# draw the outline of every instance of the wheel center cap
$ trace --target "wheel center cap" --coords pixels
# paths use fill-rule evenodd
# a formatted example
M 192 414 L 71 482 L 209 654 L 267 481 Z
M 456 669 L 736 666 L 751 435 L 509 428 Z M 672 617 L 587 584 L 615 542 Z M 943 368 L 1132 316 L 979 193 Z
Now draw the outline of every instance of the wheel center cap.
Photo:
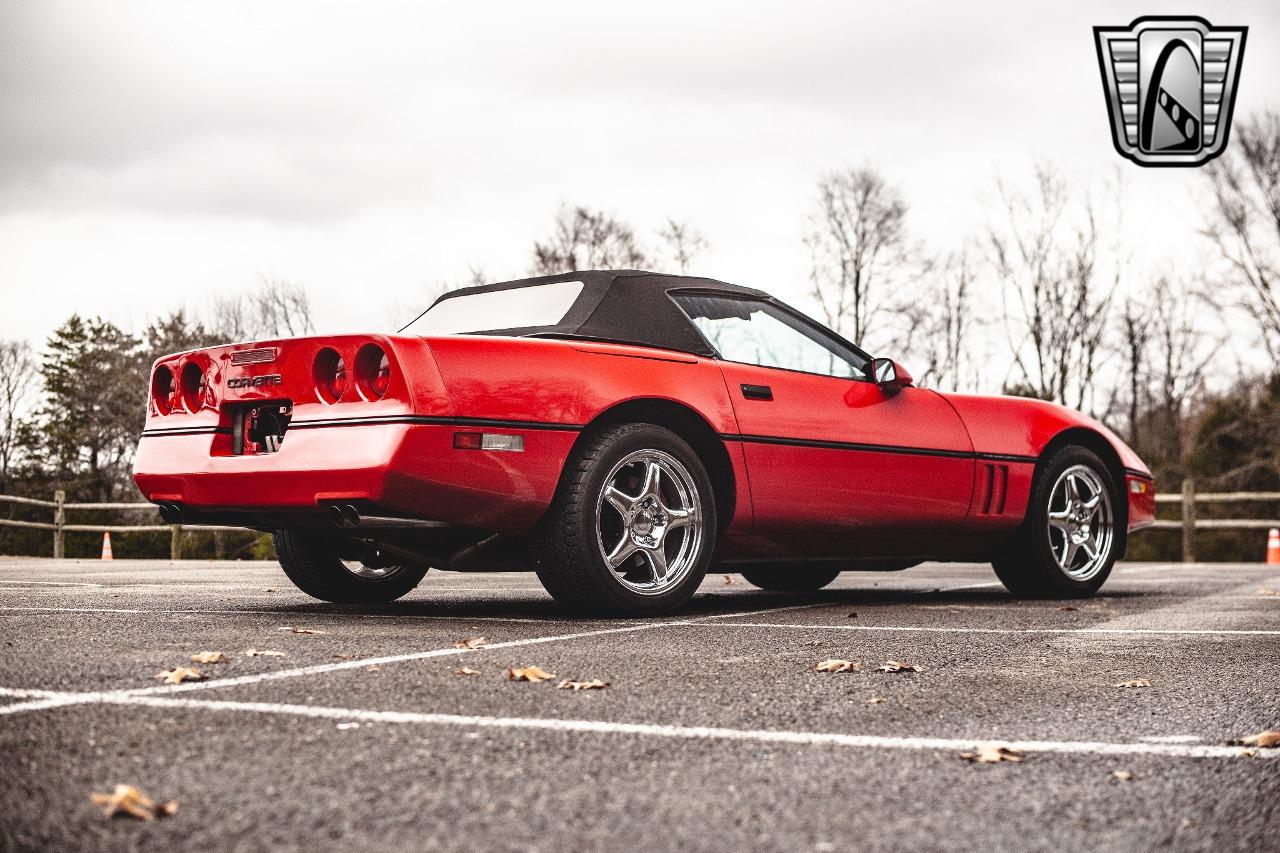
M 652 499 L 648 499 L 640 505 L 632 516 L 632 530 L 638 540 L 643 539 L 650 542 L 659 535 L 667 522 L 666 514 L 658 503 Z

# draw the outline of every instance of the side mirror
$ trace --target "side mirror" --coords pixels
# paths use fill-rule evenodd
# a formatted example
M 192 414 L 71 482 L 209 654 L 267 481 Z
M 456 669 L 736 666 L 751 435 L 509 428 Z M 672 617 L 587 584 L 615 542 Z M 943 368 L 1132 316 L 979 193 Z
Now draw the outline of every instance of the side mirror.
M 896 394 L 906 387 L 912 386 L 913 380 L 909 372 L 894 360 L 887 358 L 875 358 L 872 362 L 872 372 L 875 382 L 884 394 L 891 396 Z

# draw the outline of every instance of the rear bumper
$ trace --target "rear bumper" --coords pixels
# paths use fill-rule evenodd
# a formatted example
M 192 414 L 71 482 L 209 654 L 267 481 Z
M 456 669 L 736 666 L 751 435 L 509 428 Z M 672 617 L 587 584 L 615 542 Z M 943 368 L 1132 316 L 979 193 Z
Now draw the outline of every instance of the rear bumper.
M 269 519 L 298 514 L 322 516 L 333 503 L 371 503 L 396 514 L 512 534 L 525 533 L 544 513 L 554 494 L 562 466 L 578 433 L 564 430 L 484 428 L 488 431 L 524 435 L 524 452 L 461 450 L 453 448 L 453 433 L 468 428 L 459 424 L 364 423 L 289 429 L 279 452 L 240 456 L 212 455 L 218 435 L 211 429 L 197 433 L 142 434 L 135 463 L 135 480 L 147 500 L 190 508 L 194 517 L 217 515 Z

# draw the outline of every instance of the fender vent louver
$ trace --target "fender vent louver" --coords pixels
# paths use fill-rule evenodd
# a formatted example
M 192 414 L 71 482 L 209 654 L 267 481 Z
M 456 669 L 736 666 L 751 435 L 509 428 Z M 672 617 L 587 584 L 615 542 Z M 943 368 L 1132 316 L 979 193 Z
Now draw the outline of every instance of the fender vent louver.
M 1004 513 L 1008 482 L 1008 465 L 984 463 L 979 473 L 980 484 L 984 491 L 980 513 L 986 515 L 1000 515 Z
M 234 352 L 231 357 L 232 366 L 240 366 L 273 362 L 277 356 L 277 349 L 273 347 L 268 347 Z

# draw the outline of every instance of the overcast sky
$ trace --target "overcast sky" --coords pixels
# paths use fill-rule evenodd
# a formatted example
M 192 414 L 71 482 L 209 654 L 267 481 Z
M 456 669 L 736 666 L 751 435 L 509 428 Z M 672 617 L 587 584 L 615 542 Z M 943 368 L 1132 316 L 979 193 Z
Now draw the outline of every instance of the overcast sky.
M 305 284 L 322 330 L 386 329 L 393 306 L 414 307 L 442 281 L 462 281 L 476 265 L 497 281 L 527 273 L 532 239 L 544 236 L 562 202 L 614 211 L 648 237 L 668 215 L 693 222 L 712 243 L 696 272 L 766 289 L 802 304 L 808 260 L 800 239 L 818 175 L 837 168 L 874 163 L 904 189 L 913 233 L 940 251 L 952 248 L 981 228 L 995 175 L 1024 179 L 1038 158 L 1085 182 L 1123 176 L 1127 248 L 1147 267 L 1194 265 L 1202 255 L 1199 170 L 1137 168 L 1114 152 L 1095 56 L 1092 25 L 1125 25 L 1142 14 L 1202 14 L 1215 24 L 1250 26 L 1235 115 L 1280 107 L 1280 3 L 854 3 L 553 3 L 81 2 L 0 2 L 0 336 L 41 340 L 73 310 L 133 326 L 181 305 L 201 310 L 215 294 L 250 290 L 265 276 Z

